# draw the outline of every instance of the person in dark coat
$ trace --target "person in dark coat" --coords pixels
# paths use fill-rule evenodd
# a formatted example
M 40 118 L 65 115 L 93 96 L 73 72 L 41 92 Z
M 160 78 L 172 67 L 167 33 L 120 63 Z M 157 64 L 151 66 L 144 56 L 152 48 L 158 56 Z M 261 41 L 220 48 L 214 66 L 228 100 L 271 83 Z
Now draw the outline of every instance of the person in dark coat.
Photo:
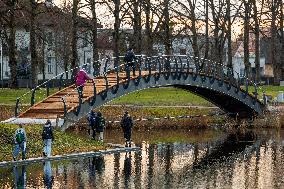
M 96 130 L 95 126 L 96 114 L 93 110 L 91 110 L 87 118 L 88 122 L 89 122 L 89 126 L 88 131 L 90 137 L 91 135 L 91 138 L 95 140 L 96 138 Z
M 135 54 L 134 53 L 132 48 L 129 48 L 124 58 L 124 60 L 128 69 L 132 68 L 133 72 L 133 76 L 135 76 L 135 68 L 136 66 L 134 62 L 136 58 Z
M 101 142 L 103 142 L 104 138 L 105 121 L 105 120 L 103 116 L 102 116 L 101 112 L 98 112 L 95 120 L 95 124 L 96 132 L 97 132 L 99 136 L 98 140 Z
M 133 121 L 131 117 L 127 111 L 126 111 L 123 117 L 122 118 L 121 123 L 121 127 L 123 131 L 125 140 L 125 146 L 127 147 L 131 147 L 131 133 L 133 125 Z
M 51 151 L 52 143 L 54 140 L 53 130 L 52 125 L 50 120 L 47 120 L 44 126 L 43 125 L 42 138 L 44 144 L 43 155 L 44 157 L 48 157 L 51 156 Z

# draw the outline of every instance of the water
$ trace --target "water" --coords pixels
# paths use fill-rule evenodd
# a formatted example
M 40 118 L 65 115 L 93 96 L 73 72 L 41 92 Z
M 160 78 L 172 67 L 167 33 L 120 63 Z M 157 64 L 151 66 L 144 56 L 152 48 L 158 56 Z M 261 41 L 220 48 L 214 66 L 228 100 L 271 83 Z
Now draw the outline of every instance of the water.
M 237 188 L 235 189 L 244 188 L 252 189 L 259 188 L 284 188 L 284 179 L 283 175 L 284 165 L 283 157 L 284 153 L 283 147 L 284 143 L 284 130 L 279 131 L 271 130 L 265 130 L 234 135 L 225 135 L 221 133 L 210 131 L 202 131 L 198 132 L 188 131 L 169 131 L 162 130 L 153 132 L 141 132 L 133 137 L 136 143 L 140 143 L 142 150 L 140 153 L 126 153 L 68 161 L 56 162 L 55 161 L 25 166 L 0 168 L 0 188 L 20 188 L 24 185 L 27 188 L 170 188 Z M 111 131 L 106 134 L 107 140 L 113 142 L 121 142 L 121 134 L 116 131 Z M 171 137 L 178 142 L 158 143 L 164 140 L 162 132 L 167 138 Z M 192 144 L 193 139 L 196 143 Z

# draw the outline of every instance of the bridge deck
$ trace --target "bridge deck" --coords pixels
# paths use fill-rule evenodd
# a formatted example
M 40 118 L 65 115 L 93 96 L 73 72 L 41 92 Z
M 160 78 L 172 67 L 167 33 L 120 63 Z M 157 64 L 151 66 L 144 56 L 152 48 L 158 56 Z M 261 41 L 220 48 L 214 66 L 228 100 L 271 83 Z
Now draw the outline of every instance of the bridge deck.
M 67 109 L 67 113 L 71 111 L 77 107 L 79 102 L 78 93 L 75 85 L 72 85 L 52 95 L 40 102 L 31 107 L 26 111 L 19 115 L 19 118 L 29 118 L 46 119 L 50 119 L 63 118 L 64 114 L 64 105 L 61 98 L 65 96 Z M 92 82 L 87 82 L 84 88 L 83 95 L 83 102 L 89 98 L 93 97 L 93 86 Z M 97 94 L 105 90 L 105 81 L 103 77 L 96 77 L 95 80 Z M 111 73 L 107 75 L 109 87 L 116 85 L 116 73 Z M 127 78 L 125 72 L 120 72 L 119 75 L 120 83 L 124 82 Z M 139 74 L 137 70 L 135 78 L 131 73 L 131 79 L 137 78 Z M 147 75 L 148 72 L 144 71 L 146 72 L 142 72 L 142 76 Z

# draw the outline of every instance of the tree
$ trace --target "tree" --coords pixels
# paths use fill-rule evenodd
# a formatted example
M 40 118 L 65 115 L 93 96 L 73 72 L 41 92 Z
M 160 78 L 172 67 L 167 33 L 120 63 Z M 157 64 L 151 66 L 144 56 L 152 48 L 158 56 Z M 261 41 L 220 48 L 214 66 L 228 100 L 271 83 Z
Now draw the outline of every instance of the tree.
M 250 29 L 249 31 L 250 23 L 250 15 L 251 7 L 249 1 L 245 0 L 243 0 L 244 8 L 244 41 L 244 61 L 246 77 L 249 78 L 250 78 L 250 71 L 251 65 L 249 61 L 249 35 Z
M 36 32 L 36 18 L 37 12 L 36 14 L 37 8 L 37 4 L 36 0 L 30 0 L 30 42 L 31 60 L 31 87 L 33 88 L 37 86 L 38 84 L 38 57 L 37 48 L 36 41 L 37 43 Z
M 4 37 L 4 41 L 8 42 L 7 43 L 8 49 L 9 65 L 11 74 L 10 81 L 10 87 L 12 88 L 16 88 L 18 87 L 17 82 L 17 71 L 16 50 L 16 41 L 15 43 L 16 35 L 15 37 L 16 31 L 16 10 L 18 5 L 17 0 L 5 0 L 2 7 L 1 8 L 1 16 L 0 21 L 2 28 L 3 33 L 1 32 Z
M 73 0 L 72 13 L 72 40 L 71 44 L 72 48 L 71 67 L 73 70 L 72 74 L 72 78 L 73 80 L 77 72 L 77 69 L 75 69 L 78 65 L 78 57 L 77 46 L 78 38 L 77 33 L 79 20 L 78 17 L 79 6 L 80 0 Z
M 91 21 L 91 29 L 92 35 L 93 53 L 93 67 L 95 71 L 95 73 L 98 73 L 99 71 L 100 66 L 98 60 L 99 60 L 98 47 L 97 40 L 98 42 L 97 35 L 98 30 L 97 23 L 98 21 L 96 11 L 96 0 L 91 0 L 87 3 L 89 3 L 92 16 Z

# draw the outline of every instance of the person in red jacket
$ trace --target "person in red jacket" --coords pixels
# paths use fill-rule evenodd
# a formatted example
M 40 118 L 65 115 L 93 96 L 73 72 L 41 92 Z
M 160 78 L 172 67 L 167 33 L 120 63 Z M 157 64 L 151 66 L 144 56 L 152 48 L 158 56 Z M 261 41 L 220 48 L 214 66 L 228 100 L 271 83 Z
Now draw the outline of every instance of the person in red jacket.
M 86 68 L 84 65 L 77 74 L 76 77 L 76 83 L 77 89 L 81 98 L 83 97 L 83 89 L 87 80 L 92 80 L 94 79 L 90 78 L 86 72 Z

